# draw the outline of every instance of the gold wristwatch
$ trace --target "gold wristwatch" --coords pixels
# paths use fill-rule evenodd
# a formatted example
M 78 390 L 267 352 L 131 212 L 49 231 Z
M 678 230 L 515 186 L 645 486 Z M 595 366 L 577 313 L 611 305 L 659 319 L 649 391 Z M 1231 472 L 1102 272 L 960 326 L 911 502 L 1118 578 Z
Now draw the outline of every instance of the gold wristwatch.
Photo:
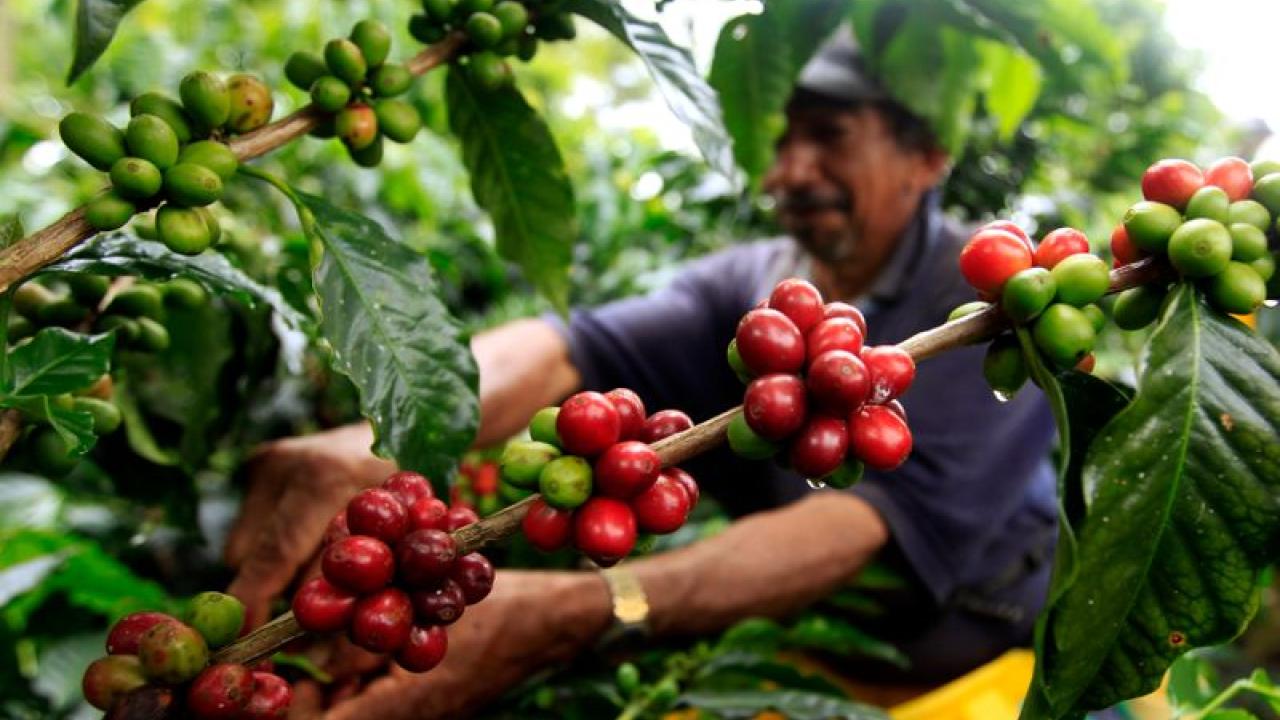
M 601 575 L 609 588 L 612 600 L 613 623 L 600 639 L 600 646 L 605 647 L 633 643 L 648 637 L 649 633 L 648 619 L 650 608 L 642 586 L 634 574 L 622 565 L 601 570 Z

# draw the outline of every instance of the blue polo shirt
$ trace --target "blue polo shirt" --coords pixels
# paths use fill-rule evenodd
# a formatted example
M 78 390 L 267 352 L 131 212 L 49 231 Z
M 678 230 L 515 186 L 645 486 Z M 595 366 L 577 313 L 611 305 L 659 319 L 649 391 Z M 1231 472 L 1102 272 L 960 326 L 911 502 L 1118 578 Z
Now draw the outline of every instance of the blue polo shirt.
M 895 544 L 940 610 L 960 596 L 993 596 L 992 609 L 1028 633 L 1047 586 L 1048 567 L 1026 557 L 1043 557 L 1055 531 L 1055 483 L 1049 455 L 1055 435 L 1051 413 L 1041 394 L 1030 386 L 1008 402 L 998 402 L 981 375 L 984 346 L 953 350 L 919 363 L 914 383 L 902 399 L 914 437 L 914 450 L 903 466 L 891 472 L 868 471 L 864 480 L 849 490 L 866 500 L 886 521 Z M 740 319 L 784 277 L 809 275 L 810 260 L 794 240 L 778 239 L 738 245 L 691 262 L 666 287 L 651 294 L 573 312 L 567 324 L 558 323 L 567 340 L 573 362 L 588 389 L 632 388 L 650 409 L 679 408 L 699 422 L 741 403 L 744 389 L 727 365 L 724 352 Z M 848 299 L 865 312 L 870 344 L 891 344 L 943 323 L 952 308 L 975 297 L 958 272 L 957 259 L 966 234 L 944 218 L 932 196 L 923 203 L 884 270 L 864 297 Z M 723 447 L 688 464 L 701 486 L 732 514 L 740 515 L 789 503 L 815 490 L 797 475 L 772 463 L 744 461 Z

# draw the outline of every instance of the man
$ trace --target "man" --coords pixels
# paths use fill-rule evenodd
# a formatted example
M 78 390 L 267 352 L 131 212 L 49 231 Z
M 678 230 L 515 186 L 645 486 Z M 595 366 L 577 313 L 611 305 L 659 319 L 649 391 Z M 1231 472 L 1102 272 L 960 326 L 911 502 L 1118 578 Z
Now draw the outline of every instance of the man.
M 749 616 L 785 617 L 849 582 L 876 556 L 898 566 L 910 585 L 874 631 L 893 640 L 913 662 L 907 674 L 869 665 L 857 668 L 858 677 L 937 682 L 956 676 L 1027 640 L 1047 584 L 1054 524 L 1053 477 L 1047 458 L 1054 430 L 1047 406 L 1032 390 L 1005 404 L 997 403 L 980 376 L 982 348 L 968 348 L 923 362 L 905 402 L 915 439 L 914 454 L 897 472 L 871 474 L 849 491 L 813 491 L 802 478 L 770 464 L 744 462 L 721 450 L 689 465 L 705 490 L 739 519 L 723 533 L 678 551 L 625 563 L 609 573 L 500 571 L 494 592 L 450 629 L 450 652 L 440 667 L 423 677 L 392 671 L 328 711 L 327 718 L 422 718 L 457 715 L 473 708 L 538 669 L 587 650 L 620 623 L 640 626 L 657 636 L 711 633 Z M 971 298 L 955 266 L 963 235 L 943 221 L 935 191 L 948 163 L 923 123 L 895 104 L 864 74 L 848 34 L 831 42 L 805 70 L 787 110 L 788 127 L 764 186 L 775 198 L 789 239 L 741 245 L 691 263 L 670 287 L 651 295 L 575 312 L 566 325 L 554 319 L 523 320 L 480 335 L 472 343 L 481 371 L 482 445 L 502 440 L 520 430 L 536 410 L 582 388 L 632 387 L 651 408 L 679 407 L 700 421 L 740 402 L 743 390 L 722 355 L 739 319 L 783 277 L 808 276 L 828 299 L 847 299 L 865 311 L 871 344 L 893 343 L 944 322 L 950 308 Z M 227 559 L 240 570 L 231 590 L 248 600 L 257 617 L 312 555 L 328 520 L 354 492 L 385 477 L 390 467 L 368 455 L 369 430 L 358 426 L 271 445 L 260 455 L 244 513 L 230 540 Z M 614 599 L 645 600 L 645 616 L 614 618 Z M 302 685 L 297 702 L 300 715 L 319 711 L 316 689 Z

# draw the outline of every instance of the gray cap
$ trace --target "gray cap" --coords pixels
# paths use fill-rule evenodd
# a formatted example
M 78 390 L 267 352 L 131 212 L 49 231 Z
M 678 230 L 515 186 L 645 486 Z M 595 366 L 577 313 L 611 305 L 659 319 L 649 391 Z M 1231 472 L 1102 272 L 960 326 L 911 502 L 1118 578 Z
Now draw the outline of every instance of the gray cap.
M 850 26 L 845 22 L 818 51 L 802 70 L 795 89 L 818 94 L 834 100 L 853 103 L 858 102 L 890 100 L 890 96 L 878 84 L 869 73 Z

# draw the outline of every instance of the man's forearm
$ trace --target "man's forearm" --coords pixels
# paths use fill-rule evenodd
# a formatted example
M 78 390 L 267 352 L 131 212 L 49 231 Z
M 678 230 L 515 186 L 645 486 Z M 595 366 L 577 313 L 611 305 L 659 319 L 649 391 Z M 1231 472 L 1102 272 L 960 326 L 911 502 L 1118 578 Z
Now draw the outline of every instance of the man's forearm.
M 786 507 L 745 518 L 715 537 L 674 552 L 631 563 L 649 598 L 651 627 L 657 634 L 690 634 L 716 631 L 750 616 L 780 617 L 795 611 L 827 595 L 859 572 L 888 540 L 888 530 L 880 516 L 861 499 L 848 493 L 822 492 Z

